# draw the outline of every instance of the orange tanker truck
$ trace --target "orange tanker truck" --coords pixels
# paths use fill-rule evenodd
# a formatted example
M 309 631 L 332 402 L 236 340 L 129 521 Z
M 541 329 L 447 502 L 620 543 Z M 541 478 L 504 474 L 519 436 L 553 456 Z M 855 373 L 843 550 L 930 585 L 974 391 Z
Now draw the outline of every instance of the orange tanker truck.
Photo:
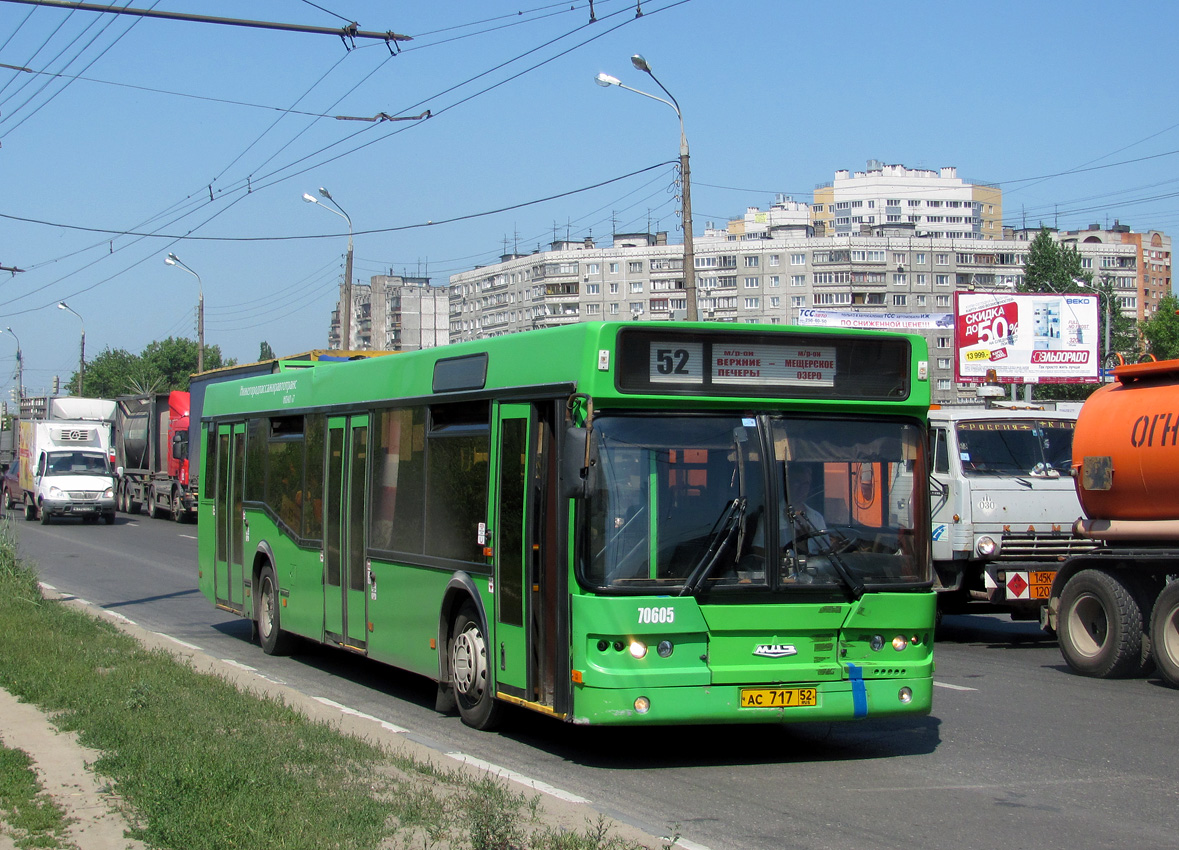
M 1057 572 L 1042 619 L 1043 626 L 1056 629 L 1063 658 L 1076 673 L 1105 678 L 1141 675 L 1154 663 L 1165 682 L 1179 688 L 1179 359 L 1119 366 L 1113 372 L 1115 380 L 1087 398 L 1077 419 L 1072 445 L 1072 470 L 1084 517 L 1076 521 L 1073 531 L 1100 544 L 1093 551 L 1069 558 Z

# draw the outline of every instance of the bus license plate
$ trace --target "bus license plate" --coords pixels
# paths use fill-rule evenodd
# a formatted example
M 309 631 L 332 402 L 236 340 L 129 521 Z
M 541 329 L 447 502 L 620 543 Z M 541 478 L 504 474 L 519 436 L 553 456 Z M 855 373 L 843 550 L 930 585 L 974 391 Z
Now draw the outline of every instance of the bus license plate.
M 740 707 L 745 708 L 765 708 L 817 706 L 817 690 L 813 688 L 743 688 L 740 693 Z

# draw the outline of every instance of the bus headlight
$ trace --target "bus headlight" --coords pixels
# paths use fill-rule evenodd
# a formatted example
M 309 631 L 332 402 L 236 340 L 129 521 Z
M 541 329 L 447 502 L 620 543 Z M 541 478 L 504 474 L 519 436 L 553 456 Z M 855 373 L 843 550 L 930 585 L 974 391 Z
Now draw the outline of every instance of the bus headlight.
M 898 693 L 898 700 L 903 704 L 908 704 L 912 701 L 913 695 L 911 688 L 906 686 L 907 687 L 902 687 Z
M 883 649 L 884 641 L 882 635 L 874 635 L 870 640 L 870 649 L 877 652 Z
M 898 635 L 892 639 L 892 645 L 893 649 L 899 652 L 907 648 L 908 644 L 908 641 L 906 637 L 902 635 Z
M 639 714 L 646 714 L 650 708 L 650 702 L 648 698 L 641 696 L 635 699 L 634 705 L 635 711 Z
M 996 556 L 999 550 L 999 545 L 997 541 L 988 536 L 983 536 L 978 539 L 976 546 L 976 550 L 980 556 L 988 558 Z
M 636 659 L 643 659 L 647 653 L 647 646 L 643 643 L 634 639 L 629 646 L 629 653 Z
M 674 650 L 674 644 L 669 640 L 662 640 L 657 647 L 657 652 L 660 657 L 667 658 L 671 656 Z

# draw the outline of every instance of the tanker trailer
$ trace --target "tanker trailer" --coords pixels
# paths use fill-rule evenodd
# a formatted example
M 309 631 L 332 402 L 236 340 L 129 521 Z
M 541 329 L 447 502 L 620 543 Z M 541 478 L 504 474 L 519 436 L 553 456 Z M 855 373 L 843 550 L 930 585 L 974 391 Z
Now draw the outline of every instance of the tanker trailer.
M 1074 525 L 1074 532 L 1099 544 L 1093 551 L 1068 558 L 1056 574 L 1041 624 L 1056 629 L 1063 658 L 1077 674 L 1106 678 L 1136 676 L 1148 671 L 1153 661 L 1165 682 L 1179 688 L 1179 360 L 1123 365 L 1113 370 L 1115 380 L 1087 398 L 1078 417 L 1073 439 L 1072 470 L 1083 515 Z
M 115 452 L 118 477 L 117 498 L 119 509 L 137 515 L 145 504 L 152 517 L 171 517 L 180 523 L 195 514 L 196 494 L 189 481 L 188 447 L 189 397 L 188 392 L 172 392 L 119 398 L 115 422 Z

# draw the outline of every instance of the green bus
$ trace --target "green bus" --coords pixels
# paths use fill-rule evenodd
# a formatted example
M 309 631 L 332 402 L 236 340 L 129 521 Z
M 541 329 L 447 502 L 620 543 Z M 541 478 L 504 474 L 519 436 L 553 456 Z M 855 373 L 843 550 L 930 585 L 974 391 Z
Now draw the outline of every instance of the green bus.
M 935 607 L 931 571 L 926 426 L 929 397 L 927 350 L 920 336 L 864 331 L 718 323 L 581 323 L 362 361 L 283 367 L 281 372 L 208 386 L 201 418 L 199 587 L 214 605 L 252 620 L 264 652 L 287 653 L 295 636 L 373 658 L 437 681 L 439 711 L 457 710 L 467 725 L 490 729 L 510 703 L 577 724 L 774 723 L 923 714 L 931 709 Z

